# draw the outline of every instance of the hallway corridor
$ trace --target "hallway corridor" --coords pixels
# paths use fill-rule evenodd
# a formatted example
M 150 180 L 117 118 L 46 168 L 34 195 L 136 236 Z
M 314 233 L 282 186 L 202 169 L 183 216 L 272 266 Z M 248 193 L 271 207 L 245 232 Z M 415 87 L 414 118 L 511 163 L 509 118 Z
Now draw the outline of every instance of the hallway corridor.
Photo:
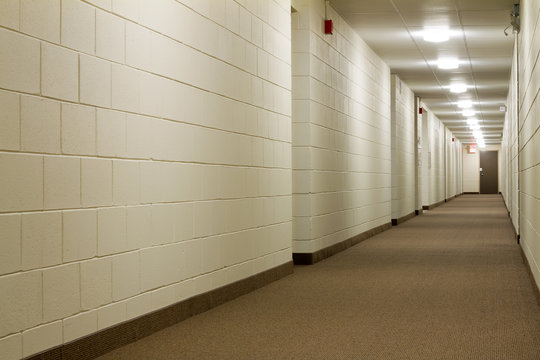
M 540 359 L 540 310 L 500 195 L 465 195 L 367 240 L 326 260 L 309 267 L 296 267 L 293 275 L 108 354 L 99 359 L 415 359 L 513 359 Z

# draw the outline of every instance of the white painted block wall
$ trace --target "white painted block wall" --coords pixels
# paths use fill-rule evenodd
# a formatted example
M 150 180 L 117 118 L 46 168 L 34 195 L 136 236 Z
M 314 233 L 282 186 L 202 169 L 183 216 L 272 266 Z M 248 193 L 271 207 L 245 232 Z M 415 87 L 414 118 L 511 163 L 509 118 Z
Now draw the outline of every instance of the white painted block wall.
M 415 137 L 415 112 L 414 94 L 406 84 L 400 80 L 398 76 L 392 74 L 391 81 L 391 128 L 392 146 L 391 150 L 392 158 L 391 162 L 392 168 L 392 204 L 391 219 L 397 219 L 415 212 L 415 148 L 416 144 Z
M 501 163 L 504 170 L 501 174 L 501 191 L 511 218 L 515 230 L 519 235 L 519 207 L 518 154 L 518 105 L 517 70 L 517 49 L 515 46 L 513 54 L 513 61 L 510 82 L 510 86 L 507 101 L 507 109 L 503 131 L 503 135 L 501 145 Z
M 518 136 L 517 146 L 519 170 L 519 223 L 520 243 L 531 267 L 532 272 L 538 286 L 540 286 L 540 185 L 540 130 L 540 118 L 538 114 L 540 103 L 538 99 L 538 84 L 540 80 L 540 72 L 537 66 L 537 61 L 540 50 L 540 27 L 537 20 L 540 15 L 540 4 L 535 1 L 526 0 L 521 3 L 521 11 L 523 15 L 521 21 L 521 31 L 519 37 L 519 99 L 519 115 L 516 129 Z M 514 149 L 515 143 L 511 137 L 507 143 L 508 148 Z M 513 150 L 510 157 L 514 159 Z M 517 185 L 514 180 L 513 186 Z
M 462 193 L 461 182 L 461 174 L 462 166 L 461 162 L 463 154 L 463 147 L 461 141 L 455 137 L 453 133 L 447 128 L 445 130 L 446 162 L 446 200 Z
M 421 103 L 424 113 L 422 117 L 422 200 L 423 206 L 429 206 L 445 200 L 447 181 L 447 177 L 454 177 L 457 169 L 447 174 L 446 171 L 445 159 L 447 156 L 447 151 L 445 143 L 446 132 L 447 130 L 443 124 L 424 103 Z
M 90 0 L 4 1 L 0 5 L 0 49 L 0 76 L 0 306 L 0 352 L 3 359 L 24 357 L 285 263 L 291 261 L 291 80 L 290 1 L 216 0 Z
M 350 26 L 329 6 L 329 15 L 334 22 L 334 35 L 322 34 L 324 15 L 324 1 L 299 0 L 294 2 L 297 12 L 293 14 L 293 219 L 293 252 L 311 253 L 347 239 L 390 221 L 391 192 L 390 135 L 390 72 L 388 67 L 353 31 Z

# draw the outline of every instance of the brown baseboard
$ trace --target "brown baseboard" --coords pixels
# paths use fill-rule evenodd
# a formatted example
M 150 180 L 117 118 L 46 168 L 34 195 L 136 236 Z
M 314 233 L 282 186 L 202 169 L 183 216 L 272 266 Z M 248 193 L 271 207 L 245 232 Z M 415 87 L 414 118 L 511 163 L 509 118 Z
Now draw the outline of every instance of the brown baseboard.
M 293 253 L 293 261 L 295 265 L 311 265 L 316 263 L 338 253 L 363 241 L 375 235 L 391 228 L 392 226 L 391 222 L 384 224 L 376 227 L 350 238 L 312 253 Z
M 94 359 L 113 350 L 126 345 L 186 319 L 253 291 L 293 273 L 293 261 L 284 264 L 230 284 L 196 296 L 132 320 L 114 326 L 74 341 L 48 350 L 42 353 L 26 358 L 26 360 L 87 360 Z
M 462 194 L 480 195 L 479 194 L 481 193 L 477 192 L 465 192 Z
M 538 305 L 539 307 L 540 305 L 540 289 L 537 284 L 534 278 L 534 276 L 532 272 L 530 264 L 521 246 L 519 246 L 522 258 L 527 270 L 533 289 Z
M 445 203 L 445 200 L 443 200 L 436 203 L 429 205 L 425 205 L 422 207 L 424 211 L 425 210 L 431 210 Z
M 418 217 L 418 215 L 422 215 L 423 213 L 423 209 L 421 208 L 422 209 L 415 210 L 415 213 Z
M 455 195 L 450 197 L 446 199 L 445 198 L 445 202 L 448 202 L 455 199 L 457 197 Z
M 416 212 L 411 212 L 411 213 L 396 219 L 391 219 L 392 225 L 392 226 L 396 226 L 416 216 Z

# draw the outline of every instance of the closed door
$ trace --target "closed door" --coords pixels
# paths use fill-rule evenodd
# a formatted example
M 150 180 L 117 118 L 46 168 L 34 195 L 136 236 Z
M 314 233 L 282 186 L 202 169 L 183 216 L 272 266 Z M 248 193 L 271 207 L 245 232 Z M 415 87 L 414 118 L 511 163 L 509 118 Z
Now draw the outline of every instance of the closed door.
M 498 151 L 480 151 L 480 194 L 498 194 Z

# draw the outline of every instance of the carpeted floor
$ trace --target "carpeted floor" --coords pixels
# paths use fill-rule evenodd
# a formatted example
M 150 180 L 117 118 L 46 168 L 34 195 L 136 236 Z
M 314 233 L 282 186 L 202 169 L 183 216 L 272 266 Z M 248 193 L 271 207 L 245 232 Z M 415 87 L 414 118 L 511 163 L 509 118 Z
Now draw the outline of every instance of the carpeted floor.
M 438 360 L 451 359 L 459 360 L 472 359 L 501 360 L 540 359 L 540 311 L 501 197 L 497 195 L 465 195 L 363 242 L 356 246 L 312 266 L 295 267 L 295 274 L 106 355 L 99 359 L 349 359 L 397 360 L 414 359 Z

